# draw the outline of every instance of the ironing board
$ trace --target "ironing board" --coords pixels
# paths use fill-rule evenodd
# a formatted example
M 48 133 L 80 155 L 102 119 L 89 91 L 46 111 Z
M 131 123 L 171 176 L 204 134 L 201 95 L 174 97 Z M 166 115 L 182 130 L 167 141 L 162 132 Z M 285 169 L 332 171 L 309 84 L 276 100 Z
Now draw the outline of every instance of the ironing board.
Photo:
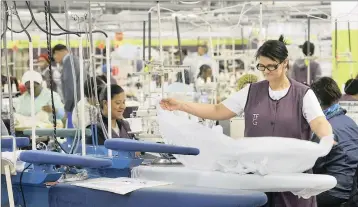
M 108 192 L 73 186 L 66 184 L 61 184 L 51 187 L 49 194 L 49 206 L 52 207 L 102 207 L 100 206 L 112 207 L 183 207 L 256 207 L 264 205 L 267 201 L 267 196 L 263 193 L 251 191 L 231 190 L 183 186 L 172 185 L 147 188 L 143 188 L 126 195 L 121 195 Z
M 210 171 L 204 171 L 194 170 L 184 167 L 162 167 L 140 166 L 132 169 L 132 177 L 135 178 L 158 181 L 171 182 L 178 185 L 189 185 L 213 188 L 211 187 L 230 189 L 253 190 L 263 192 L 285 192 L 289 191 L 297 195 L 308 198 L 333 188 L 337 185 L 337 181 L 333 176 L 325 175 L 318 175 L 302 173 L 286 173 L 274 174 L 263 176 L 252 174 L 245 174 L 241 175 L 239 174 Z

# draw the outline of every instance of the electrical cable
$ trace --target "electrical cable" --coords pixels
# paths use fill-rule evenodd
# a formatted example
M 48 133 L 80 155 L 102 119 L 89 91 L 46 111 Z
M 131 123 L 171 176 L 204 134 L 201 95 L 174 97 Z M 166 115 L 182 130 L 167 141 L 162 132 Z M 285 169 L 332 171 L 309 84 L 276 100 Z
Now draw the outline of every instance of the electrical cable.
M 53 123 L 54 130 L 53 139 L 56 140 L 57 119 L 56 116 L 56 110 L 54 102 L 53 93 L 53 77 L 52 64 L 49 64 L 49 68 L 50 84 L 51 99 Z M 47 46 L 47 50 L 48 56 L 50 60 L 52 59 L 51 48 L 51 34 L 50 36 L 51 30 L 51 20 L 49 16 L 48 15 L 48 10 L 51 9 L 47 6 L 47 2 L 44 2 L 45 6 L 45 22 L 46 30 L 48 33 L 46 34 Z
M 51 99 L 52 114 L 54 131 L 53 138 L 54 141 L 58 147 L 60 147 L 61 150 L 67 154 L 69 154 L 68 153 L 57 140 L 57 123 L 56 110 L 54 102 L 53 93 L 53 84 L 54 86 L 53 75 L 52 64 L 49 64 L 50 85 Z M 44 2 L 45 6 L 45 23 L 46 29 L 45 34 L 46 32 L 47 47 L 47 51 L 49 59 L 52 59 L 51 42 L 51 20 L 49 15 L 48 14 L 50 8 L 47 6 L 47 2 Z M 35 19 L 34 22 L 36 21 Z
M 23 169 L 20 175 L 20 179 L 19 183 L 22 197 L 24 207 L 26 207 L 26 201 L 23 188 L 22 181 L 23 176 L 24 172 L 33 164 L 29 164 L 26 168 Z
M 13 30 L 12 26 L 11 29 L 7 24 L 7 29 L 8 29 L 12 32 L 16 33 L 20 33 L 25 32 L 27 34 L 29 33 L 26 31 L 30 25 L 31 25 L 33 20 L 31 18 L 31 20 L 26 27 L 23 26 L 22 21 L 21 21 L 17 11 L 16 1 L 13 1 L 14 8 L 15 12 L 15 16 L 16 15 L 18 20 L 19 20 L 20 25 L 22 29 L 23 30 L 19 31 Z
M 69 57 L 71 68 L 72 80 L 73 88 L 74 106 L 74 108 L 78 108 L 77 105 L 78 100 L 79 102 L 77 91 L 77 81 L 79 81 L 77 78 L 76 70 L 74 62 L 74 58 L 72 54 L 72 50 L 71 48 L 69 34 L 67 34 L 66 37 L 66 45 L 67 49 L 69 52 Z M 80 129 L 76 130 L 76 135 L 74 139 L 73 138 L 73 143 L 71 147 L 70 153 L 72 154 L 75 150 L 80 141 L 79 137 L 77 135 L 78 131 L 80 131 Z M 66 28 L 68 29 L 69 27 L 67 15 L 68 13 L 67 8 L 67 4 L 65 5 L 66 23 Z M 75 111 L 75 115 L 77 118 L 78 121 L 80 119 L 78 111 L 79 110 Z M 49 11 L 50 13 L 52 12 L 50 11 Z
M 32 42 L 32 40 L 31 36 L 26 29 L 22 23 L 22 22 L 17 12 L 16 6 L 16 2 L 14 1 L 13 3 L 14 7 L 15 15 L 17 18 L 20 24 L 20 26 L 27 36 L 29 40 L 29 42 Z
M 3 27 L 4 27 L 3 29 L 3 33 L 1 34 L 1 38 L 2 40 L 7 31 L 8 19 L 9 21 L 8 15 L 9 17 L 8 12 L 8 7 L 6 1 L 3 2 L 5 8 L 5 12 L 4 16 L 5 20 L 5 23 Z
M 51 11 L 50 10 L 49 14 L 52 20 L 57 26 L 57 27 L 65 32 L 69 33 L 73 34 L 72 33 L 78 36 L 79 38 L 80 36 L 80 34 L 76 32 L 72 32 L 62 27 L 53 16 Z M 48 2 L 48 6 L 50 9 L 50 2 Z
M 20 33 L 24 32 L 24 29 L 20 31 L 17 31 L 9 27 L 7 27 L 7 29 L 15 33 Z M 28 28 L 32 23 L 33 20 L 31 20 L 25 28 L 25 29 L 29 29 Z
M 35 18 L 29 2 L 30 1 L 26 1 L 26 4 L 30 13 L 32 19 L 35 24 L 42 32 L 47 33 L 47 31 L 40 26 L 38 22 L 37 22 Z M 51 35 L 56 36 L 60 36 L 70 34 L 78 35 L 79 34 L 85 34 L 82 32 L 78 33 L 74 32 L 64 32 L 60 33 L 50 33 Z M 101 33 L 105 36 L 108 37 L 108 34 L 103 31 L 98 30 L 94 30 L 93 33 Z

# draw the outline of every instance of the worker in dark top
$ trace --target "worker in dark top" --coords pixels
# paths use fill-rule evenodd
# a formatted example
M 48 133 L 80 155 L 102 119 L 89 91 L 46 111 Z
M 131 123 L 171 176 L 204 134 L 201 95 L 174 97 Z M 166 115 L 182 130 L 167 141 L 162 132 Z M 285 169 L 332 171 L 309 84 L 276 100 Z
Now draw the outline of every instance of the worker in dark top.
M 308 86 L 291 79 L 286 76 L 288 68 L 288 51 L 281 36 L 279 40 L 268 40 L 257 50 L 256 57 L 259 63 L 255 67 L 263 73 L 266 80 L 255 83 L 249 84 L 221 103 L 213 105 L 209 104 L 194 103 L 176 100 L 172 98 L 163 99 L 160 103 L 161 107 L 166 110 L 180 110 L 204 119 L 217 120 L 221 120 L 230 119 L 240 114 L 244 113 L 245 123 L 245 137 L 289 137 L 304 140 L 310 140 L 311 136 L 311 129 L 320 139 L 331 140 L 333 135 L 331 126 L 325 117 L 315 94 Z M 316 200 L 314 196 L 308 199 L 300 198 L 290 192 L 283 192 L 281 193 L 275 193 L 270 196 L 270 203 L 280 207 L 316 207 Z
M 120 138 L 135 139 L 134 135 L 129 133 L 131 131 L 130 126 L 128 122 L 124 120 L 123 114 L 126 108 L 126 95 L 122 87 L 113 83 L 110 87 L 111 87 L 111 96 L 107 98 L 107 85 L 102 86 L 101 91 L 99 95 L 99 99 L 101 111 L 102 120 L 99 120 L 97 128 L 98 128 L 98 144 L 102 146 L 107 138 L 108 140 L 108 116 L 109 110 L 107 101 L 111 99 L 111 116 L 112 138 Z M 92 140 L 88 138 L 87 140 L 87 144 L 92 144 Z
M 340 100 L 341 101 L 358 101 L 358 78 L 354 79 L 350 79 L 345 83 L 345 87 L 344 89 L 345 93 Z
M 76 103 L 80 100 L 80 61 L 78 57 L 73 55 L 67 48 L 65 45 L 59 44 L 54 46 L 52 50 L 53 59 L 54 59 L 56 63 L 62 65 L 61 77 L 61 81 L 62 91 L 65 113 L 67 119 L 67 128 L 73 128 L 72 119 L 72 113 Z M 76 90 L 77 98 L 76 100 L 74 95 L 75 93 Z M 88 77 L 85 73 L 83 77 Z M 82 72 L 86 73 L 86 69 Z
M 342 108 L 338 103 L 342 95 L 336 82 L 331 78 L 327 77 L 323 77 L 310 86 L 317 96 L 326 117 L 333 129 L 336 143 L 331 150 L 328 155 L 317 160 L 313 169 L 315 174 L 325 174 L 333 176 L 337 179 L 337 185 L 332 189 L 322 193 L 317 196 L 318 207 L 338 207 L 349 198 L 352 188 L 353 180 L 358 163 L 358 126 L 351 118 L 346 115 L 346 110 Z
M 304 84 L 309 85 L 319 78 L 320 78 L 321 74 L 321 69 L 319 63 L 311 59 L 310 60 L 304 59 L 299 59 L 294 62 L 292 70 L 292 79 Z M 306 41 L 302 46 L 302 51 L 304 55 L 308 58 L 313 56 L 315 47 L 313 43 Z M 307 78 L 308 72 L 307 74 L 308 68 L 308 63 L 310 66 L 310 81 L 311 82 L 307 83 Z M 309 52 L 308 49 L 308 44 L 309 46 Z

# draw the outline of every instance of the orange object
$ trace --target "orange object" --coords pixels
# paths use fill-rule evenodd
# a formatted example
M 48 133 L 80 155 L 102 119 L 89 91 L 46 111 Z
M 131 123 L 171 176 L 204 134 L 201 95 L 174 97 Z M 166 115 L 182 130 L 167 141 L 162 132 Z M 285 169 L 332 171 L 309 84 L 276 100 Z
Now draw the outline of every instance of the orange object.
M 102 42 L 100 42 L 98 46 L 99 49 L 103 50 L 105 48 L 105 44 Z
M 123 33 L 124 32 L 116 32 L 115 35 L 115 40 L 118 41 L 122 41 L 124 37 L 122 36 L 124 36 Z
M 22 94 L 27 91 L 27 90 L 24 84 L 20 83 L 19 86 L 19 90 L 21 95 Z
M 18 51 L 18 48 L 15 44 L 12 48 L 13 51 L 16 52 Z
M 119 68 L 117 66 L 113 66 L 112 69 L 112 75 L 115 76 L 119 74 Z

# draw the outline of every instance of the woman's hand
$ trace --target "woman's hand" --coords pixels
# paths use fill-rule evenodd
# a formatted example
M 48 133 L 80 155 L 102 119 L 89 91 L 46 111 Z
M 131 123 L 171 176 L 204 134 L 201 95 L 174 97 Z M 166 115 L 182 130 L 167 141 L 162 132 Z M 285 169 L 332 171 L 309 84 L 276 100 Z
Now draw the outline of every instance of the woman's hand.
M 179 101 L 172 98 L 166 98 L 168 99 L 163 99 L 160 101 L 160 105 L 162 109 L 172 111 L 177 110 L 181 110 L 182 108 L 182 102 Z
M 47 106 L 43 106 L 42 109 L 44 111 L 48 113 L 52 113 L 52 107 L 49 105 L 45 105 Z

